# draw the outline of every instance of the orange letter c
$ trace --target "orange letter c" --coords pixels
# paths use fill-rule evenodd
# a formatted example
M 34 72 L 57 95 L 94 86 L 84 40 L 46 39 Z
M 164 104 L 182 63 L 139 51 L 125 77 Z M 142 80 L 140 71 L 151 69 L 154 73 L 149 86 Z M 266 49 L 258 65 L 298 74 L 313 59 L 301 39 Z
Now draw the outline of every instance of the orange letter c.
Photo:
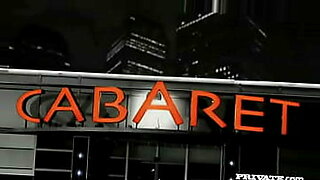
M 16 109 L 18 114 L 24 119 L 28 121 L 36 123 L 40 123 L 40 119 L 39 118 L 35 118 L 30 116 L 24 111 L 25 103 L 26 99 L 31 98 L 29 97 L 39 94 L 43 93 L 41 89 L 35 89 L 37 90 L 29 91 L 27 92 L 22 95 L 18 100 L 16 104 Z

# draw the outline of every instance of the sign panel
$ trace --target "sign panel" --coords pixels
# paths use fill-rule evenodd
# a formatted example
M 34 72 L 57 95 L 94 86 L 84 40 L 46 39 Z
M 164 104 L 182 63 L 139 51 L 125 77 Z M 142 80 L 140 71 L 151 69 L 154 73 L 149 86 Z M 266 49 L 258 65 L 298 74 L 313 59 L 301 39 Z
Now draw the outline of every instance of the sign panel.
M 260 106 L 264 104 L 268 107 L 271 103 L 281 110 L 281 122 L 279 134 L 284 135 L 288 134 L 289 109 L 300 107 L 300 102 L 292 101 L 281 98 L 267 98 L 259 96 L 243 95 L 235 94 L 234 97 L 235 101 L 233 109 L 229 109 L 226 111 L 233 111 L 234 115 L 233 124 L 229 124 L 216 113 L 216 111 L 220 106 L 222 101 L 219 95 L 212 92 L 193 90 L 190 93 L 190 100 L 189 105 L 190 109 L 189 122 L 191 127 L 196 127 L 198 124 L 199 104 L 199 98 L 205 98 L 212 102 L 207 107 L 201 108 L 201 112 L 222 129 L 230 126 L 239 131 L 246 131 L 259 132 L 261 133 L 265 131 L 265 127 L 256 125 L 246 125 L 245 118 L 249 116 L 256 118 L 257 120 L 252 120 L 254 124 L 259 118 L 263 118 L 266 113 L 262 110 L 257 110 L 246 108 L 246 103 L 252 103 L 256 106 Z M 129 109 L 122 103 L 125 99 L 125 94 L 122 89 L 115 87 L 95 87 L 93 92 L 92 107 L 92 121 L 95 123 L 118 123 L 123 121 L 126 119 Z M 28 99 L 46 93 L 42 90 L 38 89 L 26 92 L 18 99 L 16 105 L 17 112 L 24 120 L 35 123 L 49 123 L 57 112 L 71 112 L 77 122 L 81 122 L 86 121 L 78 103 L 71 90 L 66 87 L 62 87 L 52 104 L 43 118 L 38 117 L 34 117 L 27 113 L 26 106 Z M 177 107 L 164 82 L 158 80 L 154 85 L 133 117 L 132 122 L 139 124 L 147 112 L 151 110 L 164 111 L 169 112 L 172 118 L 174 124 L 178 126 L 185 123 Z M 117 110 L 116 116 L 112 117 L 101 117 L 101 108 L 112 108 Z M 113 94 L 116 98 L 110 102 L 102 102 L 100 97 L 104 94 Z M 156 104 L 152 102 L 160 96 L 164 103 Z M 68 105 L 62 105 L 63 100 L 66 100 Z

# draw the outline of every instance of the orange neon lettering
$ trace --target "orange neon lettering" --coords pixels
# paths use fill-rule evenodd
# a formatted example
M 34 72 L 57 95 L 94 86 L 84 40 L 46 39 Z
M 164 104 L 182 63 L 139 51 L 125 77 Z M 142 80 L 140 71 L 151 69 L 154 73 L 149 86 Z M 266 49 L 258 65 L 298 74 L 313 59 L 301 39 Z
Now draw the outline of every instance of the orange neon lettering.
M 62 88 L 60 92 L 54 102 L 50 109 L 44 118 L 45 123 L 46 122 L 49 122 L 56 111 L 72 111 L 77 121 L 82 122 L 84 119 L 82 114 L 72 95 L 71 90 L 70 92 L 69 88 Z M 63 100 L 64 96 L 67 99 L 70 105 L 71 106 L 59 106 Z
M 174 120 L 176 125 L 182 124 L 183 122 L 182 118 L 171 97 L 164 83 L 165 82 L 158 81 L 160 82 L 156 82 L 156 83 L 149 94 L 148 95 L 145 101 L 141 107 L 138 111 L 133 120 L 133 122 L 138 123 L 140 122 L 146 111 L 150 109 L 159 110 L 168 110 L 171 114 Z M 158 92 L 161 92 L 166 102 L 166 105 L 153 105 L 151 104 L 153 99 L 156 97 Z
M 124 99 L 124 93 L 121 89 L 114 87 L 95 87 L 94 92 L 93 114 L 93 120 L 94 122 L 105 123 L 111 123 L 120 122 L 124 120 L 127 114 L 127 110 L 125 107 L 120 104 Z M 118 111 L 118 115 L 117 117 L 109 118 L 101 118 L 100 115 L 100 105 L 101 93 L 104 92 L 111 92 L 115 94 L 116 94 L 116 100 L 113 102 L 105 102 L 104 105 L 106 107 L 113 107 L 117 109 Z
M 287 134 L 288 129 L 287 131 L 288 122 L 287 117 L 288 106 L 292 106 L 299 107 L 301 103 L 288 101 L 276 99 L 270 99 L 270 101 L 271 103 L 282 104 L 282 117 L 281 134 L 283 135 L 287 135 Z
M 242 115 L 260 116 L 264 116 L 264 112 L 259 111 L 245 110 L 242 109 L 242 102 L 243 100 L 252 101 L 263 102 L 265 98 L 261 97 L 249 96 L 240 95 L 236 95 L 235 112 L 235 117 L 234 128 L 237 130 L 253 131 L 258 132 L 263 132 L 265 128 L 261 127 L 243 126 L 242 123 Z
M 40 119 L 39 118 L 35 118 L 28 115 L 27 114 L 24 110 L 24 108 L 26 104 L 26 100 L 32 96 L 43 93 L 41 89 L 37 89 L 35 90 L 29 91 L 25 93 L 18 99 L 16 104 L 16 108 L 18 115 L 19 115 L 24 119 L 28 121 L 36 123 L 40 123 Z
M 215 110 L 218 108 L 221 102 L 219 96 L 215 95 L 215 94 L 203 91 L 192 91 L 191 103 L 190 110 L 191 110 L 190 117 L 190 125 L 193 126 L 197 126 L 198 121 L 197 116 L 198 118 L 198 110 L 197 112 L 198 106 L 198 97 L 201 96 L 207 97 L 211 98 L 213 103 L 208 107 L 203 109 L 204 112 L 214 121 L 222 128 L 225 128 L 227 125 L 224 121 L 213 112 Z

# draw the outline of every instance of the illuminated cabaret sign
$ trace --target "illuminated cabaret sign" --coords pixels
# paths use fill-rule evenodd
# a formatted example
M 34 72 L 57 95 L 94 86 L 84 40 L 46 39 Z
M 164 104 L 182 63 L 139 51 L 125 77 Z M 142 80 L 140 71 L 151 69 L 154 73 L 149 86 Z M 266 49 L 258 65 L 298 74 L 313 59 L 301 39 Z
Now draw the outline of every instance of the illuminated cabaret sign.
M 263 175 L 247 174 L 238 174 L 237 172 L 235 180 L 236 179 L 237 180 L 304 180 L 304 178 L 302 177 L 292 177 L 288 176 L 272 175 Z
M 100 123 L 117 123 L 122 121 L 126 118 L 128 110 L 125 106 L 121 105 L 124 99 L 124 91 L 116 87 L 94 87 L 93 112 L 93 122 Z M 135 115 L 132 121 L 135 123 L 139 123 L 142 119 L 145 113 L 149 110 L 160 110 L 169 111 L 176 125 L 183 124 L 183 120 L 164 83 L 160 81 L 155 83 L 155 84 L 136 114 Z M 204 113 L 209 116 L 211 120 L 218 124 L 222 128 L 226 128 L 227 124 L 214 112 L 220 106 L 221 100 L 219 96 L 213 93 L 199 90 L 191 90 L 190 115 L 190 126 L 197 126 L 198 120 L 198 97 L 204 97 L 209 98 L 213 101 L 210 106 L 203 109 Z M 83 122 L 84 118 L 69 88 L 62 88 L 43 119 L 44 122 L 49 122 L 57 111 L 71 111 L 78 122 Z M 235 104 L 234 129 L 247 131 L 262 132 L 264 131 L 264 127 L 246 126 L 242 124 L 243 115 L 250 116 L 264 116 L 264 112 L 245 109 L 243 109 L 243 101 L 264 102 L 264 97 L 241 95 L 235 95 Z M 29 98 L 33 96 L 42 94 L 44 92 L 40 89 L 36 89 L 25 93 L 19 98 L 16 104 L 17 113 L 25 120 L 36 123 L 40 123 L 40 118 L 30 116 L 25 109 L 25 105 Z M 281 125 L 281 135 L 287 135 L 288 113 L 288 109 L 290 106 L 299 107 L 301 103 L 289 101 L 271 98 L 270 103 L 278 104 L 282 108 Z M 116 95 L 114 102 L 104 102 L 104 106 L 117 109 L 118 113 L 116 117 L 100 117 L 100 106 L 102 93 L 112 93 Z M 152 102 L 159 92 L 163 95 L 166 105 L 153 105 Z M 68 102 L 70 106 L 59 106 L 65 98 Z

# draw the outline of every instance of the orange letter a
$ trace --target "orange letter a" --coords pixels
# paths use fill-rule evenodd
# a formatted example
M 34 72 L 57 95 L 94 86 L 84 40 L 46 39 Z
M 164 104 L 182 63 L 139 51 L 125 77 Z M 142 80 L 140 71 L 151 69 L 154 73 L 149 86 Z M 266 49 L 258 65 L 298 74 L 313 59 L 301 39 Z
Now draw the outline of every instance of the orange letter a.
M 56 111 L 72 111 L 75 116 L 77 120 L 77 121 L 82 122 L 84 119 L 82 114 L 72 95 L 71 90 L 70 92 L 69 88 L 62 88 L 62 89 L 58 95 L 50 109 L 44 118 L 45 123 L 46 122 L 49 122 Z M 62 101 L 65 96 L 71 106 L 59 106 Z
M 165 86 L 164 82 L 158 81 L 154 86 L 151 91 L 148 95 L 145 101 L 133 119 L 133 122 L 138 123 L 140 122 L 143 116 L 148 109 L 167 110 L 170 112 L 174 120 L 176 125 L 182 124 L 183 122 L 182 118 L 176 107 Z M 161 92 L 165 100 L 167 105 L 151 105 L 152 101 L 157 95 L 158 92 Z

